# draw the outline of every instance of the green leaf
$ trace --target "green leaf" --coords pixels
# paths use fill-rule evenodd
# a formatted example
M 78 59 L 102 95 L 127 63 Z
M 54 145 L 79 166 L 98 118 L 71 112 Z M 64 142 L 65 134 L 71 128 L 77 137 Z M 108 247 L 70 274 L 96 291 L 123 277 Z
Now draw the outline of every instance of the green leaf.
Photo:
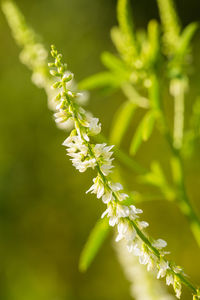
M 173 0 L 157 0 L 158 7 L 161 20 L 164 32 L 164 42 L 165 42 L 167 46 L 169 51 L 173 51 L 176 46 L 178 37 L 181 29 L 180 24 L 179 18 L 177 14 L 177 11 L 175 7 L 174 2 Z
M 141 124 L 140 124 L 137 129 L 135 135 L 133 137 L 131 142 L 129 151 L 131 155 L 135 155 L 142 142 L 142 128 Z
M 90 90 L 98 88 L 109 87 L 115 87 L 119 86 L 120 82 L 114 77 L 112 73 L 108 72 L 102 72 L 97 74 L 96 74 L 89 77 L 79 82 L 79 89 L 83 89 Z
M 102 63 L 109 69 L 112 71 L 116 72 L 118 75 L 118 77 L 122 77 L 122 76 L 126 78 L 127 79 L 129 79 L 130 73 L 130 71 L 122 60 L 121 60 L 114 55 L 108 52 L 103 52 L 101 56 Z M 116 77 L 116 74 L 115 75 Z
M 119 28 L 119 27 L 116 26 L 111 29 L 111 37 L 112 41 L 120 55 L 122 56 L 125 61 L 126 61 L 127 52 L 127 48 L 124 41 L 125 39 L 122 33 Z
M 150 111 L 146 113 L 146 114 L 143 118 L 137 129 L 135 134 L 133 137 L 132 142 L 131 140 L 130 150 L 129 150 L 131 155 L 135 155 L 142 142 L 143 141 L 147 141 L 151 135 L 154 126 L 155 120 L 155 113 L 154 111 Z
M 128 128 L 131 121 L 134 113 L 136 109 L 136 105 L 133 103 L 129 101 L 127 101 L 123 103 L 122 104 L 117 111 L 115 115 L 114 120 L 112 124 L 110 136 L 110 140 L 111 144 L 116 144 L 114 145 L 119 146 L 123 137 L 125 133 Z
M 183 31 L 181 36 L 179 40 L 177 54 L 175 55 L 185 55 L 188 50 L 188 49 L 190 42 L 194 35 L 198 27 L 198 24 L 196 22 L 192 22 L 194 23 L 189 24 Z
M 135 52 L 136 41 L 135 40 L 134 27 L 132 19 L 131 11 L 130 2 L 129 0 L 118 0 L 117 7 L 117 15 L 119 26 L 122 32 L 125 36 L 127 41 L 127 43 L 132 49 Z
M 145 115 L 147 116 L 143 119 L 142 136 L 143 141 L 147 141 L 151 135 L 152 133 L 155 121 L 155 113 L 152 111 L 150 111 L 150 112 Z
M 151 20 L 148 24 L 148 39 L 149 45 L 148 58 L 148 62 L 151 64 L 153 64 L 158 61 L 159 57 L 160 47 L 160 34 L 159 25 L 157 21 L 155 20 Z
M 79 270 L 82 272 L 86 272 L 89 267 L 97 254 L 104 241 L 107 236 L 110 229 L 108 222 L 108 218 L 106 218 L 98 220 L 96 224 L 92 230 L 84 247 L 81 254 L 79 262 Z

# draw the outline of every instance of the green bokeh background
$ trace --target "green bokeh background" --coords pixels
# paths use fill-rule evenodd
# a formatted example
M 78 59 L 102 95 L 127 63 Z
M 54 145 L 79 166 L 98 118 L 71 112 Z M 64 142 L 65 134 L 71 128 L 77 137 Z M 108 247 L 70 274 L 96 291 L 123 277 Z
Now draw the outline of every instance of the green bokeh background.
M 18 60 L 19 50 L 12 38 L 7 23 L 1 11 L 0 14 L 0 90 L 1 98 L 0 121 L 0 300 L 115 300 L 129 299 L 129 284 L 125 279 L 112 247 L 112 235 L 108 239 L 89 270 L 85 275 L 78 272 L 79 255 L 90 230 L 104 209 L 101 203 L 92 196 L 84 194 L 91 184 L 91 174 L 80 174 L 71 165 L 61 145 L 67 134 L 57 129 L 52 117 L 52 113 L 47 108 L 46 96 L 43 90 L 37 89 L 30 81 L 31 73 Z M 28 22 L 42 37 L 47 47 L 54 43 L 61 49 L 70 68 L 75 73 L 77 81 L 103 69 L 100 60 L 100 53 L 105 50 L 115 51 L 109 36 L 110 28 L 116 24 L 115 8 L 116 0 L 43 0 L 27 1 L 15 1 L 25 15 Z M 168 247 L 172 252 L 170 257 L 180 264 L 196 283 L 200 283 L 200 252 L 190 232 L 187 222 L 174 204 L 161 200 L 144 203 L 140 206 L 144 209 L 144 219 L 150 223 L 150 233 L 156 237 L 161 237 L 168 241 Z M 93 91 L 88 108 L 102 121 L 104 134 L 108 134 L 112 116 L 123 99 L 121 93 L 105 96 Z M 200 179 L 199 171 L 200 169 L 199 148 L 192 159 L 186 162 L 186 186 L 192 202 L 200 213 L 199 189 Z M 142 146 L 137 159 L 147 165 L 150 160 L 159 157 L 167 169 L 168 163 L 166 145 L 156 131 L 150 142 Z M 157 18 L 158 13 L 155 0 L 134 0 L 132 6 L 137 27 L 144 27 L 150 18 Z M 194 41 L 195 66 L 192 76 L 191 92 L 187 97 L 186 109 L 189 113 L 195 95 L 200 94 L 199 80 L 200 60 L 199 31 Z M 192 21 L 200 19 L 200 0 L 179 0 L 177 3 L 184 26 Z M 128 183 L 130 188 L 144 190 L 136 184 L 132 175 L 123 169 L 124 178 L 129 178 Z M 183 299 L 191 299 L 191 296 L 185 289 Z M 171 101 L 166 94 L 166 102 L 171 106 Z M 132 125 L 132 131 L 137 123 L 137 118 Z

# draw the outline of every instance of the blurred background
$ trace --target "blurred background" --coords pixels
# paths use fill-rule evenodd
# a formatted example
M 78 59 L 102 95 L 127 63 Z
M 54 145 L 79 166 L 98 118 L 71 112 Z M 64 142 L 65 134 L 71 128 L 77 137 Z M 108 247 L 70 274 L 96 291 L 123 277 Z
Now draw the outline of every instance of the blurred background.
M 85 176 L 72 167 L 61 144 L 66 137 L 66 133 L 57 129 L 51 113 L 47 108 L 46 94 L 32 84 L 30 71 L 20 63 L 18 58 L 19 50 L 12 37 L 4 16 L 0 11 L 0 84 L 1 98 L 0 121 L 0 300 L 112 300 L 132 299 L 129 295 L 129 284 L 125 278 L 112 247 L 112 235 L 110 235 L 88 272 L 82 275 L 78 270 L 78 260 L 83 246 L 92 227 L 101 214 L 104 208 L 96 198 L 84 193 L 91 185 L 92 173 Z M 105 50 L 116 52 L 110 38 L 110 28 L 116 24 L 116 0 L 40 0 L 28 1 L 15 1 L 26 17 L 27 22 L 41 35 L 47 48 L 53 43 L 60 49 L 71 70 L 75 73 L 77 81 L 104 69 L 100 61 L 100 53 Z M 155 237 L 160 237 L 168 241 L 168 248 L 172 253 L 170 257 L 180 264 L 196 283 L 200 283 L 200 256 L 199 249 L 191 234 L 187 222 L 176 206 L 161 199 L 160 201 L 150 201 L 141 205 L 144 210 L 144 219 L 150 223 L 150 233 Z M 123 99 L 121 92 L 105 96 L 96 91 L 91 93 L 91 98 L 88 107 L 102 122 L 104 135 L 108 135 L 111 119 Z M 193 158 L 186 163 L 186 186 L 192 202 L 200 214 L 199 188 L 200 178 L 199 171 L 200 165 L 199 148 Z M 155 132 L 150 143 L 143 145 L 136 158 L 145 164 L 152 159 L 158 157 L 167 165 L 165 147 L 164 141 Z M 155 0 L 133 1 L 133 13 L 137 28 L 144 27 L 151 18 L 159 18 Z M 200 0 L 178 0 L 177 5 L 183 25 L 200 19 Z M 200 55 L 199 31 L 194 41 L 195 68 L 191 77 L 191 90 L 187 97 L 186 107 L 189 107 L 194 95 L 200 94 Z M 123 169 L 123 174 L 129 178 L 129 188 L 143 190 L 136 184 L 128 171 Z M 191 295 L 185 290 L 183 299 L 191 299 Z M 133 124 L 133 130 L 137 123 L 137 119 Z

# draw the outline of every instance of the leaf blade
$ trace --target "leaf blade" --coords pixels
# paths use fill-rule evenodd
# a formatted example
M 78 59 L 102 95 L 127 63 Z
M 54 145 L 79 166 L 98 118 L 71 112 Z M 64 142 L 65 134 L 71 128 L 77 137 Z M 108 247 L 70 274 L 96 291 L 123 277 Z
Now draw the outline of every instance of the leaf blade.
M 79 261 L 79 270 L 82 272 L 86 272 L 89 267 L 97 254 L 103 243 L 108 234 L 110 229 L 107 218 L 103 218 L 105 219 L 99 219 L 91 231 L 84 247 L 81 253 Z
M 124 135 L 128 128 L 134 113 L 136 109 L 136 105 L 130 101 L 127 101 L 123 103 L 122 104 L 117 111 L 115 115 L 111 129 L 110 136 L 110 141 L 111 143 L 117 145 L 115 146 L 119 146 L 122 140 Z

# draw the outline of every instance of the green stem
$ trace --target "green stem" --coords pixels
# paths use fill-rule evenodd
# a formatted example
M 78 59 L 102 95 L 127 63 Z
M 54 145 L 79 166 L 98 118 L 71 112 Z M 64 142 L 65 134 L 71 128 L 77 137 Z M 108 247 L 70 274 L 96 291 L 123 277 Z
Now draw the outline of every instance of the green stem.
M 175 175 L 175 182 L 177 190 L 177 203 L 179 207 L 182 212 L 187 218 L 190 224 L 190 227 L 194 237 L 200 248 L 200 220 L 193 208 L 187 194 L 185 186 L 184 171 L 183 164 L 180 152 L 174 145 L 173 140 L 169 131 L 166 120 L 163 110 L 161 106 L 162 105 L 160 97 L 160 91 L 159 82 L 157 76 L 153 75 L 152 85 L 153 94 L 150 89 L 150 96 L 156 96 L 156 99 L 151 99 L 153 103 L 160 103 L 158 108 L 160 112 L 160 117 L 162 125 L 160 128 L 162 128 L 162 132 L 164 135 L 168 143 L 172 153 L 172 157 L 175 162 L 176 166 Z
M 184 84 L 183 80 L 179 79 L 181 80 L 176 80 L 176 82 L 174 84 L 174 92 L 173 90 L 174 96 L 174 139 L 173 144 L 176 149 L 180 149 L 182 145 L 183 134 L 184 126 L 184 95 L 185 91 Z

